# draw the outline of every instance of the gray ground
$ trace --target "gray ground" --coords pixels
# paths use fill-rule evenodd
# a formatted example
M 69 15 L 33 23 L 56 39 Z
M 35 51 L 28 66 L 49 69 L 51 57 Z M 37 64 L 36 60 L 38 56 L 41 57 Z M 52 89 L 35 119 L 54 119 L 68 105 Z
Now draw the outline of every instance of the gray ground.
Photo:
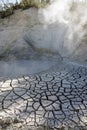
M 62 130 L 65 128 L 65 130 L 87 130 L 87 78 L 87 68 L 83 66 L 74 65 L 70 63 L 70 64 L 61 65 L 61 67 L 55 66 L 51 68 L 47 71 L 47 70 L 41 73 L 30 75 L 32 76 L 24 76 L 20 78 L 16 78 L 3 80 L 0 81 L 0 127 L 3 129 L 10 130 L 14 130 L 20 129 L 25 130 L 37 128 L 38 130 L 40 126 L 44 126 L 43 129 L 54 128 L 52 129 L 60 130 L 59 127 Z M 42 130 L 42 127 L 40 127 L 40 129 L 41 130 Z
M 0 77 L 6 78 L 7 77 L 12 78 L 19 77 L 24 75 L 28 75 L 37 73 L 47 70 L 51 67 L 55 65 L 56 63 L 57 65 L 58 60 L 53 61 L 55 60 L 18 60 L 16 61 L 0 61 Z

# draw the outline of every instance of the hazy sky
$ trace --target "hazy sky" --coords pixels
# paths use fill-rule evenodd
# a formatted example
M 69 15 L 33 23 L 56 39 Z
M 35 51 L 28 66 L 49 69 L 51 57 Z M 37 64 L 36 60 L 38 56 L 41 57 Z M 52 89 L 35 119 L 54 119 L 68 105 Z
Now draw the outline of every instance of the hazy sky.
M 11 3 L 15 3 L 17 1 L 15 0 L 1 0 L 0 1 L 1 4 L 2 2 L 3 1 L 6 3 L 10 2 Z M 19 3 L 21 0 L 17 0 Z

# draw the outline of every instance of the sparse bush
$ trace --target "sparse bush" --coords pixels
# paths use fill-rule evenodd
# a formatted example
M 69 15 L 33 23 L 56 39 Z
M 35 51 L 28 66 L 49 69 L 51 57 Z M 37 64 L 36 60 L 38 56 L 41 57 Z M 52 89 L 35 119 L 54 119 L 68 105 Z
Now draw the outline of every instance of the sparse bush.
M 0 18 L 4 18 L 13 14 L 13 8 L 11 7 L 5 10 L 0 11 Z
M 20 9 L 21 8 L 20 4 L 16 3 L 16 4 L 12 6 L 13 10 Z
M 45 6 L 48 2 L 49 1 L 44 1 L 44 0 L 40 2 L 41 1 L 33 0 L 22 0 L 20 4 L 20 5 L 22 9 L 26 9 L 32 7 L 34 7 L 39 8 Z

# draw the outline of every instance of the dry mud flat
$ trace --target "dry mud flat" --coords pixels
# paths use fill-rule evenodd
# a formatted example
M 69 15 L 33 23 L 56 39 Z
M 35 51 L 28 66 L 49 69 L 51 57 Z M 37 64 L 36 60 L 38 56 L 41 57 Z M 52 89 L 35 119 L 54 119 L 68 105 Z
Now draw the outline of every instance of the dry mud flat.
M 55 68 L 50 68 L 47 72 L 47 70 L 42 73 L 34 74 L 30 76 L 24 76 L 20 78 L 7 79 L 3 80 L 0 81 L 0 126 L 2 130 L 35 130 L 39 129 L 42 130 L 87 130 L 87 68 L 83 66 L 79 66 L 75 64 L 76 65 L 69 63 L 71 64 L 61 65 L 63 67 L 59 68 L 58 66 L 53 67 Z

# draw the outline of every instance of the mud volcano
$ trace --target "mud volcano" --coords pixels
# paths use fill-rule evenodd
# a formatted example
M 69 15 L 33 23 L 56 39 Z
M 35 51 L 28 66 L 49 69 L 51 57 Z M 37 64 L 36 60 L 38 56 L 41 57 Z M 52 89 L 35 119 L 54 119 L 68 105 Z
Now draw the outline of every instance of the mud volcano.
M 34 8 L 29 9 L 23 11 L 17 10 L 13 16 L 10 16 L 10 18 L 0 19 L 0 129 L 3 130 L 66 130 L 87 130 L 87 62 L 87 25 L 87 4 L 86 2 L 67 0 L 56 0 L 46 7 L 38 10 Z

